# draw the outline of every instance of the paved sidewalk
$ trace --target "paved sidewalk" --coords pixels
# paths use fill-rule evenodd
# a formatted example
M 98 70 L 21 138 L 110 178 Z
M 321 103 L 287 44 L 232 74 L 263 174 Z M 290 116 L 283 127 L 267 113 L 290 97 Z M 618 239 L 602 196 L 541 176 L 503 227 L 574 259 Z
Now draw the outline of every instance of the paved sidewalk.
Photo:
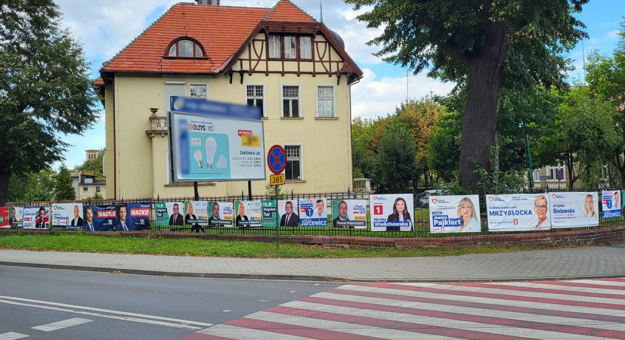
M 101 271 L 120 271 L 125 273 L 226 278 L 244 278 L 308 280 L 393 281 L 472 281 L 557 279 L 568 278 L 589 278 L 625 276 L 625 243 L 612 246 L 601 246 L 491 254 L 476 254 L 459 256 L 437 257 L 371 258 L 339 259 L 257 259 L 163 256 L 83 253 L 40 252 L 13 250 L 0 250 L 0 265 L 11 265 Z

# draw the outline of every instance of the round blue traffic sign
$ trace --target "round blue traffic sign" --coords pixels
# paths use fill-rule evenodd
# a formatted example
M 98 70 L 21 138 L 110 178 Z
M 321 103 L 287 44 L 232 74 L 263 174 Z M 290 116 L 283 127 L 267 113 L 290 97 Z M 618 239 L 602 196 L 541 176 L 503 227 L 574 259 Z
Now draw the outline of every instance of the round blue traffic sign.
M 286 167 L 286 154 L 284 149 L 279 145 L 273 145 L 269 150 L 267 157 L 267 163 L 271 172 L 275 174 L 279 174 L 283 172 Z

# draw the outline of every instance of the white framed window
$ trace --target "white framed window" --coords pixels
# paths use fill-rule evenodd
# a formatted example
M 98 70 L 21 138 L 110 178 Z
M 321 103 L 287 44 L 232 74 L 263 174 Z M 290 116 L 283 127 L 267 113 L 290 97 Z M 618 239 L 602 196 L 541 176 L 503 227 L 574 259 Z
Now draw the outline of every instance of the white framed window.
M 332 85 L 317 85 L 317 117 L 336 117 L 335 92 L 335 87 Z
M 269 58 L 281 58 L 281 44 L 280 40 L 281 40 L 279 35 L 269 35 L 268 50 L 269 48 Z
M 283 146 L 287 156 L 287 162 L 285 172 L 285 180 L 304 180 L 303 163 L 303 146 L 300 144 L 287 144 Z
M 296 59 L 297 57 L 297 50 L 296 37 L 294 36 L 284 36 L 284 54 L 285 52 L 284 58 L 287 59 Z
M 245 98 L 247 105 L 256 106 L 261 108 L 261 116 L 266 118 L 265 102 L 266 104 L 265 97 L 265 84 L 246 84 L 246 96 Z
M 300 38 L 300 59 L 311 59 L 312 57 L 311 37 L 309 36 L 303 36 L 301 37 Z
M 190 97 L 197 98 L 208 99 L 208 83 L 189 83 L 189 95 Z
M 180 40 L 173 44 L 172 44 L 167 54 L 170 57 L 203 57 L 204 55 L 200 46 L 200 45 L 190 40 Z
M 170 98 L 173 96 L 186 96 L 186 82 L 166 81 L 165 84 L 165 104 L 166 112 L 171 110 L 171 105 Z
M 533 180 L 535 181 L 539 181 L 540 179 L 540 169 L 534 169 L 533 172 Z
M 282 85 L 282 116 L 292 118 L 301 117 L 301 95 L 300 91 L 301 87 L 298 85 Z

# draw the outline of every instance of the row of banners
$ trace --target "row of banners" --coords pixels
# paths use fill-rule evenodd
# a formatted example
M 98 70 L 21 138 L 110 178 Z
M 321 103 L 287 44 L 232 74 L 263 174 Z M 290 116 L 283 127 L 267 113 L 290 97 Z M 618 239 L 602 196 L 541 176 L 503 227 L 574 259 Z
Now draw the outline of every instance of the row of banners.
M 280 226 L 327 227 L 366 229 L 368 224 L 367 200 L 332 200 L 332 220 L 328 220 L 327 202 L 325 198 L 312 199 L 286 200 L 271 201 L 209 202 L 205 201 L 155 202 L 155 218 L 157 226 L 175 226 L 190 225 L 236 227 L 275 227 L 277 222 Z M 489 231 L 525 231 L 594 226 L 599 225 L 598 204 L 601 200 L 603 219 L 620 218 L 623 205 L 619 191 L 602 191 L 600 201 L 597 192 L 565 192 L 537 194 L 497 195 L 486 195 L 486 203 Z M 11 224 L 20 225 L 24 228 L 79 228 L 89 231 L 128 231 L 150 229 L 151 203 L 131 203 L 107 206 L 84 206 L 80 203 L 65 204 L 55 204 L 51 207 L 0 208 L 0 227 L 7 227 Z M 468 233 L 481 231 L 479 195 L 463 196 L 430 196 L 429 209 L 430 231 L 434 233 Z M 369 203 L 371 217 L 371 231 L 412 231 L 414 226 L 412 194 L 390 195 L 371 195 Z

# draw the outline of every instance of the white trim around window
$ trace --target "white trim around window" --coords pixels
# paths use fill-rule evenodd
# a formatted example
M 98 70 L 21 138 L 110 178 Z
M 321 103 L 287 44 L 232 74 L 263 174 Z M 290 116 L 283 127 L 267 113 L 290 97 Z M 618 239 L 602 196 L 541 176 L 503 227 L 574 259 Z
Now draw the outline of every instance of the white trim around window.
M 300 168 L 300 172 L 299 181 L 304 181 L 305 181 L 304 160 L 304 155 L 303 144 L 299 143 L 284 143 L 286 144 L 282 144 L 282 146 L 285 150 L 286 151 L 287 146 L 294 146 L 299 147 L 299 151 L 300 155 L 299 156 Z M 287 163 L 288 161 L 288 152 L 287 154 Z M 299 180 L 288 180 L 291 181 L 297 181 Z
M 244 92 L 245 100 L 244 98 L 244 103 L 247 104 L 249 98 L 251 97 L 248 97 L 248 86 L 261 86 L 262 88 L 262 98 L 263 102 L 262 111 L 262 117 L 268 117 L 266 106 L 267 101 L 266 96 L 266 88 L 265 84 L 259 83 L 245 83 Z M 257 99 L 260 97 L 259 96 L 255 96 L 251 98 Z
M 315 93 L 316 97 L 316 117 L 321 118 L 334 118 L 338 117 L 336 109 L 336 86 L 332 84 L 317 84 Z M 331 87 L 332 89 L 332 114 L 331 116 L 327 116 L 320 114 L 319 109 L 319 87 Z
M 302 88 L 301 84 L 281 84 L 281 90 L 280 92 L 281 96 L 280 101 L 281 113 L 281 117 L 286 118 L 303 118 L 302 105 Z M 292 113 L 290 116 L 286 117 L 284 114 L 284 88 L 287 87 L 291 87 L 289 86 L 294 86 L 298 87 L 298 117 L 292 117 Z
M 187 94 L 189 97 L 200 98 L 209 99 L 209 83 L 207 82 L 189 82 L 187 88 Z M 192 96 L 191 91 L 191 86 L 195 86 L 193 85 L 206 86 L 206 96 L 204 97 L 196 97 Z

